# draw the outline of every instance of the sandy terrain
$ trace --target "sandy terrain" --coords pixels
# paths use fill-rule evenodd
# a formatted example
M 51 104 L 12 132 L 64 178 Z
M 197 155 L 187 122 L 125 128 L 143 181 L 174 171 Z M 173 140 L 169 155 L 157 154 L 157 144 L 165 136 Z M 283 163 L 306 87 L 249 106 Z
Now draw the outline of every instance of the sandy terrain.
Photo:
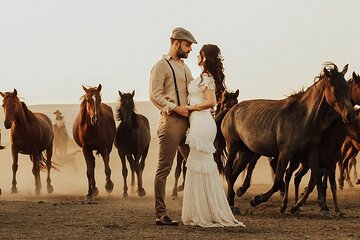
M 121 173 L 121 165 L 115 147 L 111 155 L 110 165 L 112 170 L 112 179 L 115 185 L 113 193 L 107 194 L 104 189 L 105 181 L 104 166 L 100 157 L 96 157 L 96 180 L 100 193 L 93 204 L 86 204 L 82 201 L 87 192 L 87 184 L 85 162 L 81 153 L 75 153 L 80 148 L 73 145 L 69 146 L 68 153 L 74 153 L 74 157 L 70 159 L 53 158 L 55 162 L 61 164 L 60 171 L 52 171 L 52 182 L 55 192 L 50 195 L 46 193 L 45 172 L 41 174 L 43 184 L 42 195 L 37 198 L 34 194 L 34 178 L 31 171 L 31 163 L 28 156 L 20 155 L 17 179 L 18 194 L 10 194 L 12 173 L 11 168 L 12 161 L 9 150 L 8 130 L 3 127 L 3 114 L 0 114 L 0 126 L 2 134 L 3 143 L 8 148 L 0 152 L 1 165 L 0 170 L 0 185 L 2 192 L 0 199 L 0 239 L 205 239 L 233 239 L 237 238 L 252 239 L 359 239 L 360 215 L 360 187 L 356 186 L 351 189 L 347 188 L 343 191 L 339 191 L 339 198 L 340 206 L 346 214 L 346 218 L 339 218 L 332 210 L 330 219 L 323 217 L 315 200 L 315 194 L 311 195 L 309 200 L 298 215 L 293 215 L 287 211 L 284 215 L 280 214 L 280 199 L 279 194 L 275 194 L 269 201 L 255 208 L 250 206 L 249 201 L 254 195 L 264 192 L 269 188 L 271 183 L 270 170 L 266 159 L 261 159 L 255 169 L 252 185 L 247 193 L 241 198 L 236 198 L 236 205 L 240 207 L 241 214 L 236 217 L 246 224 L 247 228 L 228 228 L 204 229 L 196 227 L 189 227 L 181 225 L 177 227 L 164 227 L 155 225 L 153 192 L 153 180 L 156 168 L 157 158 L 157 139 L 155 135 L 158 113 L 149 103 L 137 103 L 138 111 L 144 113 L 150 120 L 153 136 L 148 157 L 146 163 L 144 177 L 144 185 L 147 195 L 143 198 L 138 197 L 134 191 L 127 199 L 122 197 L 123 180 Z M 78 110 L 78 105 L 45 105 L 41 106 L 30 106 L 31 110 L 44 112 L 54 119 L 53 112 L 57 109 L 61 110 L 66 119 L 67 127 L 70 134 L 72 122 Z M 174 180 L 174 172 L 171 172 L 168 179 L 167 190 L 168 195 L 167 204 L 172 217 L 179 220 L 181 215 L 182 193 L 175 201 L 171 197 L 171 192 Z M 331 193 L 327 193 L 329 207 L 333 209 Z M 293 194 L 291 190 L 290 204 L 293 200 Z M 236 187 L 242 182 L 239 177 Z

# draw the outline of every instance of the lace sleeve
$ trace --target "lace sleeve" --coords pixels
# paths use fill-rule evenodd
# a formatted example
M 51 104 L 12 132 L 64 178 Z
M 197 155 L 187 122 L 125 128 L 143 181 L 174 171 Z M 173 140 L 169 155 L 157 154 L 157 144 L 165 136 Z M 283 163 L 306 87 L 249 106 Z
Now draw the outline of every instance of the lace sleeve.
M 200 88 L 204 91 L 206 89 L 215 90 L 215 80 L 211 77 L 207 76 L 203 76 L 203 78 L 200 84 Z

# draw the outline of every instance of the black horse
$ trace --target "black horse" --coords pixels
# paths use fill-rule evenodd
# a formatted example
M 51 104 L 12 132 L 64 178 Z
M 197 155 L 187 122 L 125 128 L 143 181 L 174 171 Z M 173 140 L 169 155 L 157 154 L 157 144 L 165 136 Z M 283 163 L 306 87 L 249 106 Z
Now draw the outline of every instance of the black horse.
M 146 192 L 142 186 L 142 175 L 145 165 L 145 160 L 147 156 L 151 139 L 149 121 L 145 116 L 135 113 L 135 106 L 133 98 L 135 94 L 135 90 L 131 93 L 123 93 L 119 91 L 118 92 L 120 96 L 119 105 L 117 112 L 117 120 L 121 121 L 117 128 L 115 140 L 114 144 L 118 151 L 122 164 L 122 172 L 124 181 L 123 196 L 126 197 L 128 196 L 127 178 L 128 172 L 126 165 L 126 157 L 130 165 L 131 173 L 131 186 L 134 187 L 135 183 L 135 172 L 137 176 L 138 187 L 137 191 L 139 196 L 145 196 Z

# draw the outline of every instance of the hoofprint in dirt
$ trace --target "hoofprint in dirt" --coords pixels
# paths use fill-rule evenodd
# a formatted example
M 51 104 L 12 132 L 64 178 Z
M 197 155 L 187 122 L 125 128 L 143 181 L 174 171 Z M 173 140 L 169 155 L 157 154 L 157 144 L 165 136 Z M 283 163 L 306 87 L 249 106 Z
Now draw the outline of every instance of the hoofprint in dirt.
M 247 193 L 241 199 L 237 198 L 235 204 L 240 207 L 241 214 L 236 217 L 248 226 L 244 228 L 218 228 L 206 229 L 198 227 L 181 226 L 155 226 L 154 205 L 153 195 L 141 198 L 135 194 L 126 198 L 114 194 L 112 195 L 103 194 L 95 198 L 92 204 L 83 203 L 84 195 L 69 195 L 55 194 L 36 197 L 32 194 L 24 195 L 5 194 L 0 197 L 0 239 L 135 239 L 232 239 L 236 238 L 251 239 L 360 239 L 359 229 L 360 225 L 360 187 L 339 191 L 339 201 L 346 214 L 346 218 L 339 218 L 333 210 L 330 218 L 323 217 L 319 211 L 319 206 L 315 200 L 316 192 L 311 195 L 299 214 L 293 215 L 288 211 L 284 214 L 280 213 L 280 198 L 278 194 L 268 202 L 254 208 L 249 205 L 250 198 L 270 186 L 253 184 Z M 172 201 L 171 194 L 167 194 L 167 205 L 171 216 L 175 219 L 180 220 L 181 214 L 182 197 Z M 334 206 L 329 198 L 329 207 Z

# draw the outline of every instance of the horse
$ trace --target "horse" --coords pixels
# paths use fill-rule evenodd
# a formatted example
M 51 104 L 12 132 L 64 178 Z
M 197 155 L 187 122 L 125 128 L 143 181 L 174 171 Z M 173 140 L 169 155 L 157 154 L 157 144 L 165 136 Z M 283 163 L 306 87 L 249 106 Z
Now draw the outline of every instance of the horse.
M 335 210 L 340 216 L 344 215 L 340 209 L 337 198 L 336 183 L 335 175 L 337 163 L 342 159 L 342 151 L 341 147 L 343 144 L 345 139 L 350 137 L 355 141 L 360 141 L 360 121 L 358 117 L 352 124 L 346 124 L 339 119 L 336 119 L 334 123 L 326 130 L 319 146 L 319 165 L 323 172 L 322 189 L 323 195 L 326 196 L 327 179 L 329 179 Z M 302 176 L 304 176 L 309 169 L 308 164 L 303 163 L 300 169 L 296 174 L 295 181 L 295 204 L 291 210 L 292 213 L 296 212 L 305 202 L 315 186 L 315 180 L 312 172 L 307 188 L 299 200 L 298 197 L 298 192 L 299 186 Z M 288 186 L 293 172 L 297 169 L 300 163 L 299 161 L 292 161 L 289 168 L 286 171 L 286 176 L 285 178 L 286 186 Z M 357 115 L 359 118 L 360 110 L 357 110 Z M 286 199 L 288 192 L 288 187 L 286 193 Z M 322 196 L 318 194 L 318 198 Z M 326 208 L 328 211 L 328 208 L 325 204 Z M 325 199 L 325 203 L 326 204 L 326 198 Z
M 175 170 L 175 181 L 174 186 L 172 191 L 172 195 L 173 199 L 177 198 L 178 194 L 177 193 L 181 191 L 183 191 L 185 182 L 186 170 L 186 162 L 180 151 L 178 151 L 177 154 L 176 159 L 177 164 Z M 229 109 L 233 106 L 238 103 L 239 90 L 238 88 L 235 92 L 231 92 L 227 90 L 225 90 L 222 92 L 220 100 L 216 106 L 216 108 L 214 112 L 212 112 L 216 122 L 216 116 L 218 116 L 220 112 L 225 111 L 223 110 Z M 183 179 L 182 184 L 178 186 L 178 181 L 182 171 L 183 175 Z
M 54 154 L 65 155 L 66 155 L 67 150 L 67 146 L 69 138 L 66 127 L 64 126 L 58 126 L 57 124 L 53 124 L 54 138 Z
M 50 171 L 52 167 L 53 140 L 54 138 L 52 127 L 52 123 L 49 117 L 42 113 L 34 113 L 28 109 L 27 105 L 19 100 L 16 89 L 12 92 L 0 92 L 0 94 L 3 98 L 3 104 L 2 104 L 5 116 L 4 125 L 6 129 L 10 129 L 11 143 L 11 150 L 13 162 L 12 167 L 13 175 L 11 193 L 17 193 L 17 186 L 16 175 L 18 168 L 18 153 L 29 155 L 33 165 L 32 171 L 35 178 L 35 195 L 41 195 L 41 188 L 40 169 L 47 168 L 47 192 L 51 193 L 55 190 L 51 184 Z M 43 151 L 47 152 L 45 158 Z
M 354 71 L 351 77 L 348 82 L 350 86 L 351 97 L 353 105 L 360 104 L 360 78 Z M 237 189 L 236 193 L 238 197 L 242 196 L 250 186 L 251 175 L 257 161 L 254 161 L 249 164 L 247 171 L 247 175 L 245 180 L 242 186 Z M 322 160 L 324 155 L 330 156 L 329 158 L 333 157 L 338 155 L 337 151 L 341 148 L 339 147 L 335 149 L 334 145 L 335 146 L 339 145 L 338 141 L 332 141 L 334 142 L 328 143 L 322 143 L 327 141 L 326 139 L 322 141 L 320 150 L 322 151 L 322 148 L 331 148 L 326 146 L 326 144 L 330 144 L 333 146 L 329 151 L 323 150 L 324 154 L 320 154 L 320 160 Z M 294 182 L 295 184 L 295 204 L 298 200 L 298 196 L 299 186 L 302 177 L 306 174 L 309 169 L 308 167 L 302 165 L 300 170 L 296 173 Z M 297 169 L 301 162 L 294 163 L 286 170 L 286 174 L 285 179 L 287 184 L 289 184 L 293 172 Z M 331 139 L 335 138 L 338 140 L 341 136 L 343 140 L 344 136 L 345 138 L 344 132 L 345 130 L 339 132 L 333 125 L 331 128 L 325 132 L 329 132 L 334 135 Z M 277 160 L 276 158 L 268 157 L 271 166 L 274 171 L 276 171 Z M 285 184 L 283 184 L 281 191 L 283 191 L 281 195 L 287 199 L 287 192 L 285 192 Z M 356 126 L 347 126 L 348 130 L 351 135 L 351 127 L 353 130 L 352 132 L 356 132 Z M 348 138 L 355 142 L 357 141 L 351 136 L 347 136 L 345 139 L 344 144 L 349 141 Z M 342 126 L 340 122 L 340 124 L 335 124 L 337 128 L 346 129 L 346 127 Z M 325 160 L 320 164 L 327 165 L 324 163 Z M 332 172 L 331 168 L 328 172 Z M 356 153 L 349 153 L 351 155 Z M 343 153 L 341 156 L 345 156 Z M 343 152 L 346 150 L 341 150 Z M 338 159 L 335 160 L 338 162 Z M 332 152 L 329 154 L 327 153 Z M 335 208 L 339 209 L 338 207 Z
M 261 155 L 269 157 L 276 157 L 278 161 L 274 183 L 270 190 L 264 194 L 258 195 L 251 199 L 250 204 L 254 206 L 266 201 L 276 192 L 280 189 L 286 167 L 291 160 L 301 156 L 306 159 L 313 173 L 318 190 L 321 194 L 321 172 L 318 164 L 319 154 L 318 147 L 325 130 L 329 127 L 336 118 L 341 117 L 344 122 L 353 122 L 357 116 L 351 103 L 350 87 L 344 77 L 349 65 L 344 66 L 343 70 L 339 73 L 337 66 L 332 63 L 325 63 L 323 70 L 315 79 L 314 84 L 307 89 L 280 100 L 274 100 L 258 99 L 243 101 L 232 107 L 224 117 L 220 128 L 224 143 L 219 150 L 222 154 L 227 147 L 227 160 L 225 167 L 217 154 L 216 160 L 226 178 L 228 186 L 227 197 L 230 206 L 234 206 L 234 198 L 235 194 L 233 187 L 238 176 L 250 162 L 257 161 Z M 322 211 L 326 211 L 323 195 L 321 196 L 320 203 Z M 240 154 L 238 161 L 234 162 L 236 154 Z M 286 205 L 283 201 L 282 208 Z
M 122 164 L 122 173 L 124 181 L 123 193 L 123 197 L 128 197 L 128 192 L 127 179 L 128 171 L 126 165 L 126 158 L 129 163 L 131 172 L 131 187 L 134 188 L 135 182 L 135 172 L 137 176 L 137 181 L 138 189 L 137 187 L 138 196 L 142 197 L 147 194 L 142 185 L 142 176 L 145 165 L 145 160 L 147 156 L 151 139 L 150 128 L 148 119 L 143 115 L 135 112 L 135 105 L 134 100 L 135 90 L 131 93 L 123 93 L 118 91 L 120 97 L 119 104 L 117 111 L 117 118 L 120 122 L 116 130 L 116 135 L 114 143 L 115 147 L 118 149 L 118 153 Z
M 109 156 L 111 152 L 116 131 L 115 122 L 112 110 L 110 106 L 101 102 L 101 95 L 100 93 L 103 85 L 99 84 L 98 87 L 91 87 L 87 88 L 82 86 L 85 93 L 81 98 L 80 110 L 73 124 L 73 137 L 77 145 L 81 147 L 86 162 L 88 183 L 88 192 L 85 199 L 86 202 L 92 202 L 93 196 L 97 196 L 99 192 L 96 186 L 94 173 L 95 163 L 95 158 L 92 151 L 95 151 L 102 156 L 105 168 L 106 180 L 105 188 L 108 193 L 112 192 L 114 184 L 111 180 L 111 170 L 109 164 Z

